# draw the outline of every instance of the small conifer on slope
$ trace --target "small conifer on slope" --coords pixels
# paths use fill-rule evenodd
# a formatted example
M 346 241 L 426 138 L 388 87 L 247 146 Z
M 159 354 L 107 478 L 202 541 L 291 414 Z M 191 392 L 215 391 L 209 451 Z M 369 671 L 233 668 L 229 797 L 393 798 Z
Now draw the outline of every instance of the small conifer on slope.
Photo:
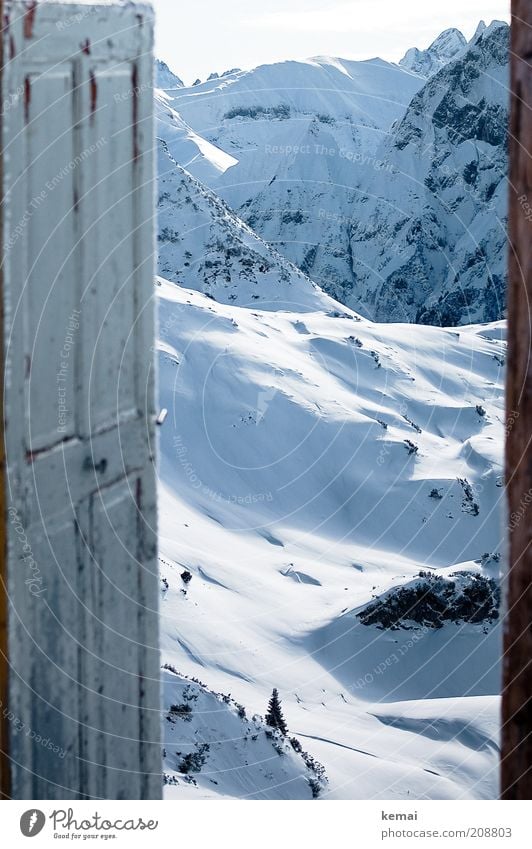
M 266 724 L 279 730 L 284 737 L 288 734 L 288 729 L 282 712 L 280 699 L 279 698 L 278 690 L 274 687 L 269 703 L 267 713 L 265 718 Z

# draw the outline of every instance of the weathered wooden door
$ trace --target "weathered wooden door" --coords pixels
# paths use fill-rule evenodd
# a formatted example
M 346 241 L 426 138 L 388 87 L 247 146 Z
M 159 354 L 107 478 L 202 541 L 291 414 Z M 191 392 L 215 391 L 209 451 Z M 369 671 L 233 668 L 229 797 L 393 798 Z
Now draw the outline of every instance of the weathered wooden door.
M 2 104 L 3 187 L 3 271 L 7 564 L 7 701 L 2 736 L 4 793 L 15 798 L 159 798 L 161 791 L 160 773 L 155 478 L 153 463 L 153 332 L 152 17 L 148 7 L 132 5 L 4 2 Z

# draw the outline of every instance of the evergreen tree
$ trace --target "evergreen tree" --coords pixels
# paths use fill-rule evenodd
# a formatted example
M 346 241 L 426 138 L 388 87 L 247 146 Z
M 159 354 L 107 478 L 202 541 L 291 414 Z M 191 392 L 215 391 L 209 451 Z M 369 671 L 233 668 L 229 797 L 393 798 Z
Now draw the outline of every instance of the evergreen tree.
M 274 688 L 270 699 L 266 716 L 266 723 L 271 727 L 278 729 L 282 735 L 287 736 L 288 730 L 282 711 L 279 697 L 278 690 Z

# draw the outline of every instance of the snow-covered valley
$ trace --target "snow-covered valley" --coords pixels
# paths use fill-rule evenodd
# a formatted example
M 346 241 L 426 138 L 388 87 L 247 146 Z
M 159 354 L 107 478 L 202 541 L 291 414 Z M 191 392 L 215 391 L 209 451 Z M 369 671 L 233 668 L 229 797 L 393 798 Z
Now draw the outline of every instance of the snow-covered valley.
M 497 795 L 500 664 L 499 584 L 503 553 L 502 488 L 505 337 L 504 320 L 450 327 L 373 322 L 356 310 L 356 294 L 338 301 L 344 251 L 351 251 L 350 268 L 363 255 L 361 227 L 382 231 L 381 248 L 395 238 L 398 247 L 382 261 L 409 263 L 409 242 L 396 230 L 393 239 L 369 199 L 360 209 L 352 192 L 347 213 L 340 183 L 361 164 L 334 156 L 257 157 L 259 145 L 294 145 L 295 116 L 284 121 L 281 82 L 261 103 L 262 115 L 226 117 L 227 109 L 252 109 L 271 79 L 270 65 L 256 72 L 236 72 L 187 89 L 163 67 L 157 99 L 159 144 L 159 276 L 157 280 L 159 405 L 169 412 L 160 430 L 160 553 L 166 798 L 353 799 L 487 799 Z M 300 145 L 321 144 L 373 154 L 399 132 L 413 97 L 426 97 L 425 73 L 443 74 L 467 46 L 448 35 L 428 57 L 419 50 L 400 66 L 387 63 L 285 63 L 301 80 L 297 102 Z M 303 262 L 308 240 L 296 215 L 327 210 L 315 235 L 330 265 Z M 262 223 L 248 214 L 261 197 L 286 218 L 293 237 L 274 239 L 266 212 Z M 272 730 L 263 719 L 273 688 L 278 688 L 289 737 Z M 430 270 L 431 294 L 443 291 L 444 268 L 436 263 Z M 381 199 L 401 188 L 389 177 L 379 189 Z M 316 117 L 315 90 L 320 92 L 322 117 L 335 112 L 333 123 Z M 332 269 L 327 294 L 319 287 L 325 267 Z M 481 198 L 470 212 L 483 230 Z M 367 64 L 365 101 L 360 88 L 363 64 Z M 375 112 L 367 103 L 382 102 L 387 91 L 389 103 Z M 305 88 L 309 72 L 319 79 Z M 252 184 L 255 200 L 245 206 Z
M 461 570 L 498 578 L 502 528 L 500 515 L 504 340 L 501 323 L 456 330 L 373 324 L 350 314 L 339 318 L 322 311 L 279 311 L 219 304 L 202 294 L 159 280 L 161 405 L 170 411 L 161 433 L 161 521 L 163 662 L 244 704 L 248 715 L 263 714 L 273 686 L 279 687 L 290 730 L 324 766 L 330 782 L 323 795 L 333 798 L 486 798 L 496 793 L 499 668 L 499 629 L 496 622 L 447 622 L 440 629 L 411 622 L 395 631 L 362 624 L 355 614 L 375 598 L 426 570 L 448 575 Z M 166 733 L 167 770 L 178 782 L 168 792 L 230 795 L 219 759 L 193 776 L 198 788 L 177 772 L 177 755 L 191 731 L 199 741 L 206 739 L 203 724 L 228 753 L 240 752 L 240 770 L 265 755 L 243 750 L 247 727 L 221 702 L 197 725 L 177 720 Z M 272 776 L 270 790 L 260 789 L 259 798 L 311 798 L 307 784 L 291 780 L 281 791 L 283 756 L 271 750 L 265 771 Z M 193 576 L 187 584 L 180 578 L 186 570 Z

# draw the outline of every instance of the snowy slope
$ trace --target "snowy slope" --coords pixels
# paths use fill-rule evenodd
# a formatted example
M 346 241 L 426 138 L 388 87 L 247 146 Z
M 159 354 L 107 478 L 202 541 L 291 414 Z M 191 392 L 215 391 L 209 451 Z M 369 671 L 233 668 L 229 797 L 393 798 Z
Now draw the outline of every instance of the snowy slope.
M 309 800 L 318 797 L 327 787 L 327 780 L 322 766 L 311 757 L 297 739 L 289 740 L 267 726 L 259 715 L 248 717 L 244 706 L 225 694 L 212 692 L 197 679 L 191 680 L 179 674 L 175 669 L 166 667 L 163 671 L 165 780 L 167 798 L 200 798 L 297 799 Z
M 507 161 L 506 157 L 508 42 L 508 25 L 495 23 L 480 33 L 460 56 L 434 75 L 413 99 L 404 117 L 393 129 L 377 155 L 390 165 L 387 174 L 372 174 L 357 200 L 349 248 L 356 282 L 352 295 L 344 299 L 378 320 L 411 321 L 446 325 L 498 319 L 504 314 L 505 301 Z
M 499 631 L 497 622 L 448 622 L 439 629 L 415 624 L 395 631 L 363 624 L 358 615 L 374 598 L 412 581 L 422 568 L 449 576 L 458 570 L 499 578 L 504 329 L 501 324 L 451 329 L 373 324 L 352 315 L 330 314 L 329 303 L 277 312 L 218 303 L 200 293 L 159 280 L 160 403 L 170 411 L 161 431 L 160 497 L 163 661 L 177 669 L 176 689 L 184 673 L 206 683 L 198 695 L 210 722 L 175 724 L 167 748 L 168 796 L 246 797 L 254 786 L 265 788 L 262 760 L 270 765 L 268 784 L 283 798 L 308 798 L 308 780 L 298 759 L 248 747 L 249 727 L 238 723 L 234 707 L 208 691 L 228 694 L 246 708 L 248 718 L 264 712 L 273 686 L 279 688 L 289 729 L 325 768 L 329 780 L 323 798 L 490 798 L 496 795 Z M 176 751 L 189 753 L 220 739 L 192 784 L 179 770 Z M 167 710 L 182 691 L 165 695 Z M 243 787 L 235 784 L 234 771 L 242 770 Z M 193 575 L 188 584 L 181 579 L 184 569 Z
M 326 296 L 299 270 L 263 241 L 228 208 L 221 199 L 176 164 L 165 141 L 158 140 L 158 264 L 160 274 L 169 280 L 198 290 L 223 303 L 252 304 L 257 301 L 263 309 L 282 309 L 297 304 L 300 309 L 315 309 L 329 302 L 329 308 L 334 309 L 338 305 Z
M 156 130 L 159 139 L 163 140 L 170 155 L 184 168 L 194 173 L 196 177 L 206 183 L 215 180 L 229 168 L 236 164 L 236 160 L 196 133 L 185 123 L 181 117 L 172 107 L 172 94 L 161 89 L 155 89 L 155 100 Z

